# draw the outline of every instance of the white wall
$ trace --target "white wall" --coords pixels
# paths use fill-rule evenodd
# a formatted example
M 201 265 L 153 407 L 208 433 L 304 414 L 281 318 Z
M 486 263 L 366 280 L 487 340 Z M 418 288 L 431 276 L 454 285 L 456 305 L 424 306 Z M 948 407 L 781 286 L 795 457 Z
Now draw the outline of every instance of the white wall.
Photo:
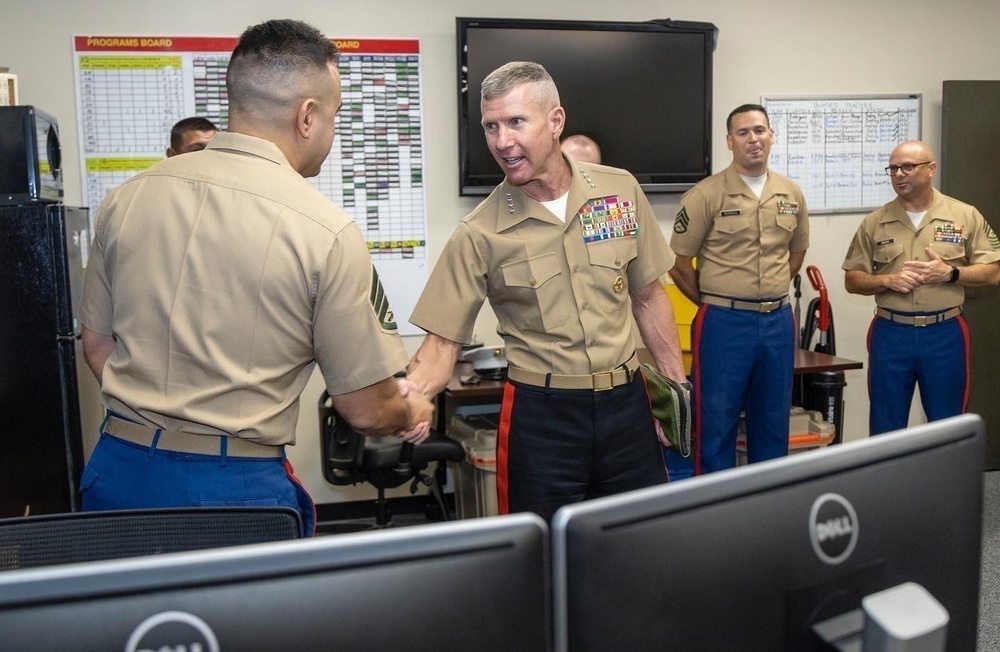
M 592 0 L 540 3 L 535 0 L 508 0 L 500 5 L 484 0 L 390 0 L 344 4 L 307 0 L 280 5 L 271 1 L 176 0 L 158 3 L 123 0 L 83 3 L 76 0 L 5 0 L 0 16 L 0 63 L 19 75 L 20 102 L 39 106 L 61 118 L 68 204 L 82 203 L 75 101 L 71 36 L 75 34 L 237 36 L 246 26 L 271 18 L 296 18 L 308 21 L 330 36 L 403 37 L 421 40 L 423 85 L 425 174 L 431 258 L 436 258 L 452 229 L 477 200 L 457 197 L 457 158 L 454 18 L 460 16 L 641 21 L 658 17 L 713 22 L 721 30 L 715 58 L 713 156 L 716 171 L 729 163 L 723 120 L 732 107 L 765 95 L 919 93 L 923 94 L 923 136 L 936 150 L 940 144 L 941 86 L 945 79 L 1000 79 L 1000 43 L 995 33 L 1000 21 L 1000 4 L 994 0 L 911 0 L 907 2 L 856 0 L 826 3 L 791 0 L 752 3 L 735 0 L 675 0 L 670 3 L 642 0 L 620 3 Z M 814 216 L 811 221 L 812 245 L 805 261 L 822 269 L 835 315 L 838 355 L 866 361 L 865 337 L 873 306 L 871 298 L 849 296 L 843 291 L 840 264 L 861 215 Z M 315 377 L 303 395 L 302 410 L 292 462 L 318 503 L 366 497 L 371 493 L 335 491 L 323 482 L 319 462 L 315 402 L 323 386 Z M 850 439 L 867 433 L 866 372 L 852 371 L 847 374 L 845 435 Z M 678 195 L 651 195 L 652 204 L 668 234 L 678 205 Z M 487 309 L 481 317 L 476 333 L 487 343 L 496 343 L 495 321 Z M 803 310 L 814 293 L 808 290 L 802 300 Z M 412 351 L 419 342 L 410 337 L 407 345 Z M 93 434 L 97 423 L 84 424 Z

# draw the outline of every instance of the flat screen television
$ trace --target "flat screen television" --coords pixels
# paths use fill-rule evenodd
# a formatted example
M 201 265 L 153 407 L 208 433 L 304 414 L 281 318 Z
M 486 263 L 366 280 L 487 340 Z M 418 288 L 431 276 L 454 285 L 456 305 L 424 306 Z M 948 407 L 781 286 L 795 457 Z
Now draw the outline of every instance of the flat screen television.
M 0 573 L 0 648 L 14 650 L 347 650 L 547 650 L 550 644 L 550 593 L 547 526 L 539 517 L 522 514 L 355 534 L 100 562 L 57 566 Z
M 460 195 L 486 195 L 503 179 L 503 174 L 487 148 L 481 124 L 480 96 L 482 80 L 492 71 L 509 61 L 534 61 L 543 65 L 554 79 L 567 115 L 563 136 L 582 133 L 599 142 L 603 163 L 631 171 L 646 192 L 681 192 L 711 174 L 712 66 L 717 27 L 709 23 L 656 20 L 645 22 L 610 22 L 477 18 L 457 19 Z
M 857 609 L 865 596 L 912 581 L 922 586 L 948 611 L 947 650 L 957 652 L 976 650 L 981 548 L 984 427 L 978 415 L 963 415 L 856 442 L 699 477 L 677 483 L 560 508 L 552 523 L 553 574 L 556 650 L 828 650 L 811 632 L 812 626 Z

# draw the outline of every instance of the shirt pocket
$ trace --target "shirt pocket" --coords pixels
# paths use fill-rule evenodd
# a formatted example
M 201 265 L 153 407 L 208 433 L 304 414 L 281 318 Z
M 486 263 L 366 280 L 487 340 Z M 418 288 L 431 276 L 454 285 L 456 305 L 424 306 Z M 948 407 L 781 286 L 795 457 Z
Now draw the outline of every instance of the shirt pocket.
M 934 241 L 930 243 L 929 248 L 942 259 L 950 263 L 955 263 L 964 262 L 966 255 L 966 251 L 963 243 L 943 242 Z
M 547 331 L 562 325 L 569 319 L 567 304 L 572 305 L 572 294 L 561 291 L 564 284 L 557 279 L 562 273 L 557 255 L 553 252 L 503 264 L 501 270 L 506 290 L 503 300 L 504 311 L 516 322 L 518 330 L 540 330 Z
M 795 231 L 795 230 L 798 225 L 798 216 L 793 214 L 778 214 L 776 217 L 776 223 L 778 227 L 790 233 Z
M 872 255 L 873 267 L 873 272 L 878 273 L 888 273 L 895 267 L 902 268 L 902 259 L 904 250 L 902 244 L 892 244 L 877 247 Z
M 592 243 L 587 246 L 593 280 L 593 290 L 599 306 L 604 312 L 616 312 L 627 305 L 628 291 L 627 267 L 637 256 L 637 243 L 635 238 L 614 238 L 609 240 Z
M 749 216 L 742 214 L 729 216 L 716 216 L 713 222 L 713 229 L 718 232 L 725 234 L 733 234 L 748 228 L 750 224 Z

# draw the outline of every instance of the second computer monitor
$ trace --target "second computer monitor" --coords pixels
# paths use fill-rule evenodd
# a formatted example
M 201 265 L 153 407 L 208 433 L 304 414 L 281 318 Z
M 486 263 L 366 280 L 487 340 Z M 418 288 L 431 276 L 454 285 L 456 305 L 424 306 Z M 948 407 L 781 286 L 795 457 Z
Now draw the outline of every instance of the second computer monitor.
M 947 650 L 965 652 L 976 647 L 982 513 L 983 425 L 978 416 L 966 415 L 831 448 L 563 508 L 552 520 L 556 650 L 811 650 L 818 644 L 811 631 L 814 624 L 859 608 L 862 597 L 910 581 L 921 584 L 949 613 Z

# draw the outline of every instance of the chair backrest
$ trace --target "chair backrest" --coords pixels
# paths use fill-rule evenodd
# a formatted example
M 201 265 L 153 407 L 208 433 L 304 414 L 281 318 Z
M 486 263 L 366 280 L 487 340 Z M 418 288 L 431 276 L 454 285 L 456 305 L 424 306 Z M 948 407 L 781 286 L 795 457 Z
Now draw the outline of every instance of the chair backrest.
M 45 515 L 0 519 L 0 571 L 60 564 L 113 559 L 302 538 L 301 514 L 290 507 L 270 507 L 214 507 L 100 511 Z
M 324 390 L 319 400 L 318 413 L 324 478 L 333 485 L 349 485 L 364 481 L 368 476 L 360 470 L 364 458 L 365 436 L 353 429 L 336 411 L 329 394 Z

